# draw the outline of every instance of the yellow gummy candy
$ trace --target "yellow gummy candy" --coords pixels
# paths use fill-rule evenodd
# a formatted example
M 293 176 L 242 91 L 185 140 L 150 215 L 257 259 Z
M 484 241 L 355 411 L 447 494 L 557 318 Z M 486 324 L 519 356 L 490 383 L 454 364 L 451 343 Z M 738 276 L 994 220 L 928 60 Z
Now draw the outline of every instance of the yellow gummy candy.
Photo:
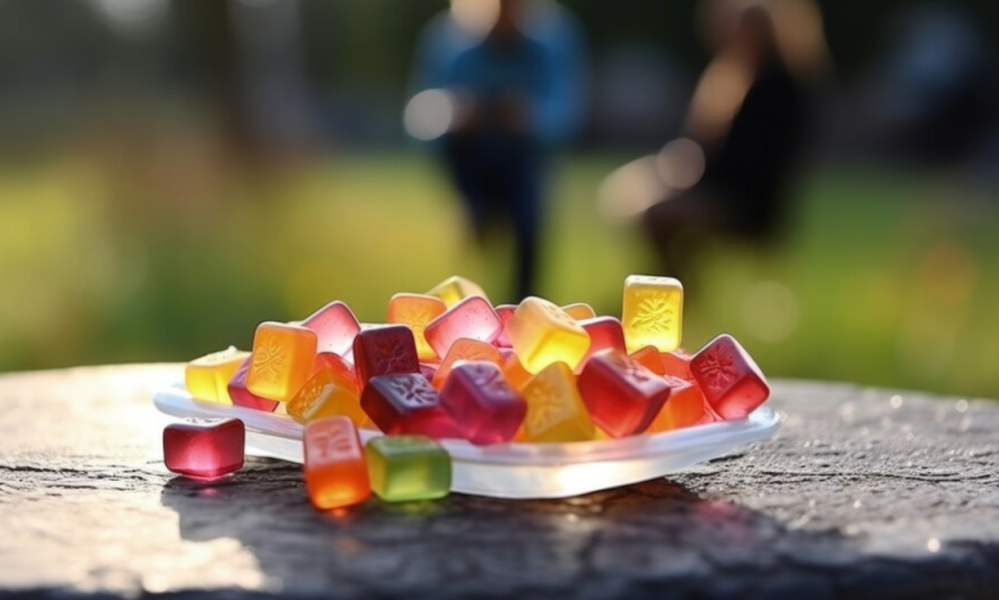
M 528 407 L 524 425 L 525 440 L 531 442 L 564 442 L 592 440 L 596 431 L 578 390 L 575 376 L 569 366 L 564 363 L 559 362 L 551 365 L 532 378 L 522 391 Z
M 264 322 L 258 326 L 255 335 L 251 362 L 247 375 L 247 387 L 249 391 L 264 398 L 284 402 L 291 400 L 311 376 L 317 348 L 317 336 L 315 332 L 304 327 L 274 322 Z
M 553 363 L 563 362 L 574 369 L 586 354 L 590 344 L 589 335 L 576 321 L 555 304 L 537 297 L 530 297 L 521 302 L 507 326 L 507 335 L 523 367 L 531 373 L 538 373 Z
M 228 349 L 203 356 L 188 363 L 185 369 L 185 385 L 189 393 L 196 399 L 202 401 L 226 404 L 233 404 L 228 392 L 228 384 L 233 375 L 249 355 L 248 352 L 238 350 L 233 346 Z
M 678 348 L 681 340 L 683 289 L 681 282 L 675 278 L 637 275 L 633 275 L 626 278 L 624 285 L 622 315 L 621 319 L 628 352 L 632 353 L 646 346 L 654 346 L 661 352 L 672 352 Z
M 427 292 L 427 295 L 435 296 L 441 299 L 445 304 L 449 308 L 456 304 L 466 297 L 477 295 L 489 300 L 483 288 L 476 283 L 466 278 L 459 276 L 453 276 L 446 279 Z

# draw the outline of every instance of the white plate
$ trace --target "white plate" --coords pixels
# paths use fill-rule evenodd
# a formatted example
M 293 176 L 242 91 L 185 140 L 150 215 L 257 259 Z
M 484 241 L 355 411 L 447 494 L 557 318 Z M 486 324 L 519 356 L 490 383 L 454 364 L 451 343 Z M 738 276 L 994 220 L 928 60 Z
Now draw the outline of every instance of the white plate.
M 722 456 L 750 443 L 771 437 L 779 426 L 779 415 L 763 405 L 745 419 L 714 423 L 661 433 L 640 435 L 621 439 L 556 444 L 512 443 L 477 446 L 463 440 L 449 439 L 440 441 L 453 460 L 452 491 L 501 498 L 563 498 L 662 477 L 694 464 Z M 239 418 L 247 428 L 247 453 L 302 463 L 302 425 L 285 416 L 237 406 L 195 401 L 180 383 L 155 394 L 154 403 L 161 412 L 177 417 L 198 419 Z M 362 428 L 359 432 L 363 442 L 382 433 Z

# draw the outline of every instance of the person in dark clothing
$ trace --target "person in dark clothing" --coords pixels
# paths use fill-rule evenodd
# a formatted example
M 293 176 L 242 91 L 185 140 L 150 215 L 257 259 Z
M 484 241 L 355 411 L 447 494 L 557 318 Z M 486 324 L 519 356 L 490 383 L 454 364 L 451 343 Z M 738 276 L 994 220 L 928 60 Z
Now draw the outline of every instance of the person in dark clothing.
M 423 137 L 433 142 L 466 206 L 470 229 L 479 242 L 497 230 L 512 227 L 516 258 L 514 292 L 518 299 L 534 293 L 549 157 L 554 149 L 574 132 L 581 121 L 583 76 L 582 40 L 573 16 L 552 1 L 495 0 L 495 21 L 480 39 L 462 29 L 453 16 L 461 0 L 455 1 L 451 13 L 430 23 L 422 41 L 417 64 L 418 93 L 410 103 L 411 107 L 423 96 L 439 98 L 449 106 L 450 119 L 441 132 L 432 131 Z
M 716 235 L 765 244 L 777 236 L 788 212 L 787 191 L 797 169 L 806 120 L 806 87 L 792 71 L 781 52 L 771 14 L 759 5 L 742 12 L 732 41 L 707 70 L 695 94 L 687 127 L 688 138 L 683 145 L 668 145 L 658 158 L 665 172 L 691 168 L 690 153 L 698 154 L 694 164 L 704 169 L 698 181 L 685 189 L 669 189 L 667 197 L 647 209 L 642 222 L 664 267 L 673 274 L 687 275 L 704 240 Z M 684 155 L 671 155 L 670 147 L 683 148 Z

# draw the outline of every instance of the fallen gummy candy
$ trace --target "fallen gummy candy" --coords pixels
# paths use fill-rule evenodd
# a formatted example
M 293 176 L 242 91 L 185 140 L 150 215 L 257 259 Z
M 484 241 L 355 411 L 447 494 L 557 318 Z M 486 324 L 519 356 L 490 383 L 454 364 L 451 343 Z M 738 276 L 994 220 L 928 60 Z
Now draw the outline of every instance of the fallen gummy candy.
M 365 501 L 371 494 L 371 490 L 365 456 L 356 428 L 349 418 L 342 416 L 333 416 L 309 422 L 304 431 L 304 463 L 303 468 L 307 492 L 311 501 L 316 508 L 326 510 L 357 504 Z
M 450 491 L 452 471 L 450 455 L 430 438 L 416 435 L 375 437 L 369 440 L 364 449 L 372 489 L 379 498 L 388 502 L 427 500 L 445 497 Z
M 243 467 L 244 459 L 245 428 L 239 419 L 227 419 L 220 422 L 208 425 L 187 423 L 170 424 L 162 431 L 164 462 L 168 470 L 188 477 L 206 479 L 216 478 L 236 471 Z

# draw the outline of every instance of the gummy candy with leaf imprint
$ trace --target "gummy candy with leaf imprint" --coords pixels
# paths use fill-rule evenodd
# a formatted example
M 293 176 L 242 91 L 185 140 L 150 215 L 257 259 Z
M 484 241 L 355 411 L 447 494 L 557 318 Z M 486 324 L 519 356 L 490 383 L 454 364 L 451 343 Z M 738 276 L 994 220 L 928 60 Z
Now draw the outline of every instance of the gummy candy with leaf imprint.
M 308 495 L 314 506 L 321 510 L 338 508 L 363 502 L 372 494 L 363 448 L 356 429 L 351 420 L 342 416 L 333 416 L 312 421 L 306 426 L 304 434 L 304 474 Z
M 265 322 L 258 325 L 254 338 L 252 360 L 246 378 L 247 388 L 253 393 L 267 399 L 284 402 L 291 400 L 311 375 L 317 347 L 317 336 L 315 332 L 305 327 L 275 322 Z
M 384 432 L 390 434 L 420 434 L 436 439 L 462 437 L 452 418 L 443 408 L 438 392 L 421 373 L 401 373 L 372 377 L 362 393 L 361 406 L 370 419 Z
M 691 373 L 701 388 L 710 405 L 718 415 L 725 419 L 743 418 L 767 400 L 770 394 L 770 387 L 758 366 L 740 344 L 730 335 L 722 334 L 705 345 L 691 360 Z
M 675 278 L 638 275 L 631 275 L 625 279 L 621 319 L 629 352 L 634 352 L 650 344 L 665 352 L 673 351 L 679 346 L 681 339 L 683 297 L 683 285 Z
M 391 325 L 364 330 L 355 337 L 353 348 L 356 376 L 360 388 L 365 387 L 371 377 L 383 375 L 420 372 L 418 354 L 412 330 L 405 325 Z

